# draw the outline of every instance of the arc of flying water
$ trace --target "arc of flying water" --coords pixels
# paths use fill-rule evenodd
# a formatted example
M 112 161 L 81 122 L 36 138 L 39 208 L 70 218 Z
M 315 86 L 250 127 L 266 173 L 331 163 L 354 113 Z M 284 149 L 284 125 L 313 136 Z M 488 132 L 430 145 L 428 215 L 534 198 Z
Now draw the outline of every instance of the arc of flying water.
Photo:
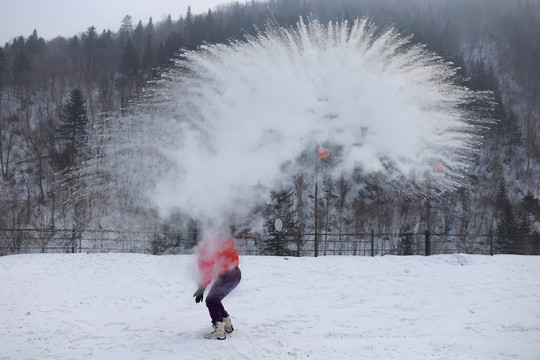
M 422 190 L 422 181 L 431 176 L 435 161 L 444 162 L 446 171 L 430 180 L 442 191 L 451 190 L 461 185 L 470 156 L 481 141 L 481 133 L 491 122 L 479 111 L 471 110 L 470 104 L 484 104 L 489 99 L 486 93 L 476 93 L 458 84 L 453 66 L 420 45 L 410 44 L 410 37 L 404 37 L 391 28 L 381 31 L 366 19 L 324 24 L 312 18 L 299 20 L 295 27 L 282 27 L 272 23 L 244 41 L 236 40 L 228 44 L 205 45 L 195 51 L 186 52 L 175 68 L 166 73 L 148 107 L 148 112 L 141 108 L 140 134 L 149 129 L 167 144 L 166 161 L 159 180 L 147 181 L 150 196 L 164 214 L 176 206 L 204 216 L 220 216 L 231 202 L 240 202 L 248 208 L 260 197 L 260 189 L 270 188 L 283 176 L 283 163 L 290 162 L 289 171 L 301 171 L 297 158 L 314 144 L 328 144 L 335 154 L 338 149 L 339 157 L 333 157 L 333 168 L 346 172 L 360 171 L 367 175 L 379 175 L 387 181 L 389 189 L 398 188 L 413 192 Z M 144 177 L 140 164 L 136 164 L 133 174 Z

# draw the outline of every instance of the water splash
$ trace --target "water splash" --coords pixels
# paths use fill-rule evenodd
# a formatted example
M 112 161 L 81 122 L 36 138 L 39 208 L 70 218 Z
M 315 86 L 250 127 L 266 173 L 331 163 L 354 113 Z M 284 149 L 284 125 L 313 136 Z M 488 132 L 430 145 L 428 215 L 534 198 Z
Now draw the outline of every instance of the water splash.
M 471 153 L 482 142 L 480 133 L 489 123 L 472 105 L 486 100 L 486 95 L 474 92 L 457 84 L 455 69 L 448 63 L 390 28 L 382 31 L 366 20 L 321 24 L 315 19 L 299 20 L 296 27 L 282 27 L 272 24 L 255 36 L 228 44 L 208 45 L 187 53 L 152 91 L 149 102 L 140 108 L 129 125 L 141 140 L 137 145 L 150 150 L 140 158 L 150 159 L 152 165 L 135 168 L 132 172 L 152 179 L 142 183 L 163 214 L 178 206 L 199 217 L 218 218 L 240 209 L 250 210 L 255 200 L 268 188 L 297 171 L 306 171 L 297 159 L 312 153 L 311 166 L 318 160 L 317 150 L 323 146 L 331 150 L 328 164 L 335 173 L 359 173 L 363 176 L 384 178 L 387 187 L 412 192 L 426 192 L 425 182 L 431 190 L 446 191 L 460 187 Z M 444 171 L 434 171 L 434 165 L 444 162 Z

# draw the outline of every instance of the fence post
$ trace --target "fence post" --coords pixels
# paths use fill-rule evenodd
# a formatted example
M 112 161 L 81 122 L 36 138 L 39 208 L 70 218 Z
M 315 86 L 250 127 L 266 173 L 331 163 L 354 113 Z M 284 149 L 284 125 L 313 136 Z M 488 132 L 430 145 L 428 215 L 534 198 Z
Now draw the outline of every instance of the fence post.
M 302 233 L 300 229 L 298 229 L 297 236 L 297 257 L 300 257 L 301 255 L 301 245 Z
M 425 256 L 429 256 L 431 252 L 430 249 L 430 234 L 429 230 L 426 230 L 425 235 Z
M 76 232 L 75 228 L 72 228 L 72 232 L 71 243 L 72 253 L 75 253 L 75 246 L 76 236 Z
M 490 251 L 490 255 L 493 256 L 494 254 L 493 238 L 493 234 L 491 230 L 489 233 L 489 241 Z
M 374 229 L 372 229 L 371 232 L 371 257 L 374 257 Z

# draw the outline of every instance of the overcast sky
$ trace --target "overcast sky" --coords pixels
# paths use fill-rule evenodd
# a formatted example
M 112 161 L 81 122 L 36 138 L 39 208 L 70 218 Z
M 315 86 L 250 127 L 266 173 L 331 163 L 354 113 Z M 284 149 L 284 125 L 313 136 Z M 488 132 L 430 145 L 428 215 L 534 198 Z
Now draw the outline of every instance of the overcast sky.
M 105 28 L 115 32 L 119 29 L 122 20 L 126 14 L 132 15 L 134 26 L 141 20 L 145 26 L 151 16 L 155 25 L 170 14 L 175 21 L 180 15 L 185 16 L 189 5 L 193 14 L 205 13 L 210 9 L 214 9 L 218 5 L 233 2 L 232 0 L 97 0 L 0 0 L 0 46 L 20 35 L 26 38 L 36 29 L 39 35 L 47 41 L 57 36 L 70 37 L 84 31 L 93 24 L 100 34 Z M 246 0 L 240 0 L 241 4 Z

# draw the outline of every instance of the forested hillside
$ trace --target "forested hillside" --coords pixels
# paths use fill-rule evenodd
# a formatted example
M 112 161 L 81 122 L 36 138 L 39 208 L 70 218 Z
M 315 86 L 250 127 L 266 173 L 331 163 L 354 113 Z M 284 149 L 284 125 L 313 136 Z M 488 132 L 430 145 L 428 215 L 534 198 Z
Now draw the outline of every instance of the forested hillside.
M 141 192 L 140 184 L 133 184 L 128 173 L 123 179 L 113 178 L 99 165 L 117 122 L 129 120 L 139 104 L 157 88 L 156 82 L 185 50 L 195 49 L 204 43 L 221 43 L 255 34 L 270 19 L 280 24 L 294 26 L 300 17 L 315 16 L 323 23 L 367 17 L 381 28 L 390 26 L 459 67 L 463 83 L 472 89 L 491 91 L 494 99 L 491 116 L 498 121 L 486 134 L 462 187 L 456 191 L 439 196 L 396 197 L 377 184 L 368 182 L 360 191 L 350 192 L 354 178 L 333 178 L 329 173 L 319 185 L 318 210 L 314 216 L 313 180 L 299 175 L 284 189 L 269 189 L 271 201 L 261 208 L 253 208 L 253 216 L 267 223 L 263 229 L 252 227 L 247 220 L 233 224 L 238 236 L 260 237 L 267 230 L 272 230 L 275 218 L 283 219 L 285 231 L 349 233 L 410 233 L 416 227 L 440 234 L 512 234 L 511 238 L 499 236 L 498 251 L 539 254 L 540 248 L 540 85 L 540 3 L 530 0 L 446 0 L 434 1 L 412 0 L 271 0 L 264 3 L 231 4 L 203 14 L 171 14 L 165 21 L 154 24 L 152 19 L 133 19 L 128 15 L 120 21 L 118 31 L 88 28 L 69 38 L 60 37 L 47 41 L 39 37 L 39 29 L 28 35 L 22 35 L 0 48 L 0 229 L 45 229 L 49 238 L 54 239 L 55 229 L 76 229 L 80 237 L 85 230 L 104 228 L 173 231 L 195 231 L 198 223 L 187 214 L 175 214 L 163 219 Z M 16 240 L 2 236 L 3 245 L 16 252 L 33 240 Z M 181 246 L 188 236 L 162 239 L 161 251 L 170 246 Z

